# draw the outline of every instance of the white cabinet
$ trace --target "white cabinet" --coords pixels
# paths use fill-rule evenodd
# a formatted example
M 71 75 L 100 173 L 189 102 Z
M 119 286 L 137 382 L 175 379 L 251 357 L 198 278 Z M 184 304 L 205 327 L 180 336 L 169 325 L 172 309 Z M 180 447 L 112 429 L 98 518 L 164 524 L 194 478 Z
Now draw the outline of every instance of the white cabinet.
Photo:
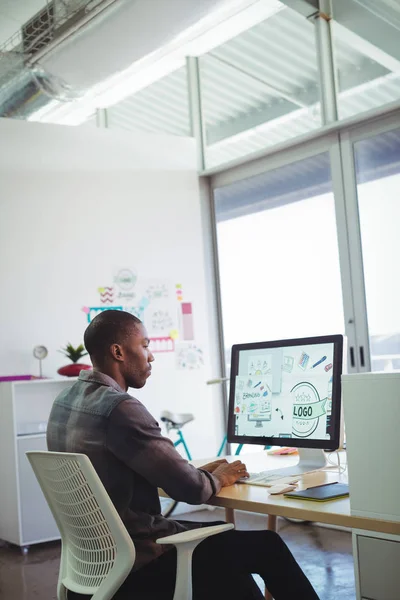
M 362 600 L 398 600 L 400 595 L 400 540 L 399 536 L 384 535 L 372 532 L 360 530 L 353 530 L 353 551 L 356 568 L 356 578 L 358 597 Z
M 75 380 L 67 379 L 49 380 L 16 381 L 0 383 L 0 539 L 21 546 L 26 546 L 59 538 L 59 532 L 25 454 L 28 451 L 47 450 L 46 439 L 46 429 L 48 417 L 55 397 L 64 389 L 71 386 Z
M 400 469 L 398 455 L 398 429 L 400 421 L 400 371 L 391 373 L 367 373 L 347 375 L 342 375 L 342 385 L 346 438 L 351 513 L 358 516 L 376 518 L 390 522 L 400 522 Z M 355 567 L 357 600 L 400 600 L 400 537 L 389 533 L 383 534 L 360 530 L 353 530 L 353 547 Z

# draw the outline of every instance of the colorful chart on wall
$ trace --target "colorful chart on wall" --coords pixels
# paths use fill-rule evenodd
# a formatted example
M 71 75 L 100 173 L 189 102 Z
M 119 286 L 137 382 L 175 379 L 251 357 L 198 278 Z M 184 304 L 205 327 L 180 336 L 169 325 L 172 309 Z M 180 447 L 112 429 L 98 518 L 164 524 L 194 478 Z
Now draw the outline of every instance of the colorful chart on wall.
M 94 291 L 91 303 L 82 308 L 89 323 L 100 313 L 109 310 L 119 310 L 128 312 L 139 318 L 145 326 L 150 339 L 150 347 L 153 353 L 164 352 L 168 353 L 176 351 L 176 344 L 180 339 L 194 343 L 193 303 L 184 301 L 184 295 L 182 283 L 175 284 L 162 278 L 158 279 L 151 279 L 141 276 L 133 267 L 115 267 L 108 280 L 99 282 L 99 286 Z M 195 362 L 194 357 L 196 353 L 192 349 L 185 359 L 181 359 L 181 364 L 190 365 L 200 361 L 201 350 L 197 349 L 197 358 Z M 198 368 L 185 366 L 179 368 Z
M 176 358 L 177 368 L 183 370 L 191 370 L 198 369 L 204 365 L 204 361 L 203 354 L 202 350 L 195 344 L 191 343 L 180 343 L 176 345 Z

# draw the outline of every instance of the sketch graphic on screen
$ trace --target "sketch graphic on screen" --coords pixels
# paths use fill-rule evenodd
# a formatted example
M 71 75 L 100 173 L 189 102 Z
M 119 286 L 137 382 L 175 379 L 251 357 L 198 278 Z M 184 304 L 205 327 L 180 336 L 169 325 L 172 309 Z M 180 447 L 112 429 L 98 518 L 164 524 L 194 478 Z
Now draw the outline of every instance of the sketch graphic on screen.
M 293 416 L 292 427 L 293 435 L 297 437 L 306 438 L 310 436 L 317 428 L 320 417 L 326 414 L 326 409 L 327 397 L 321 400 L 318 392 L 314 385 L 309 382 L 302 382 L 297 384 L 292 388 L 291 393 L 293 400 Z
M 257 376 L 253 377 L 245 376 L 236 376 L 236 382 L 235 405 L 235 414 L 247 415 L 247 421 L 257 421 L 257 427 L 262 426 L 261 421 L 270 421 L 272 417 L 271 400 L 271 376 Z
M 305 370 L 307 367 L 310 357 L 305 351 L 302 351 L 298 362 L 298 366 L 303 370 Z
M 287 372 L 290 373 L 292 372 L 294 363 L 294 358 L 291 356 L 284 356 L 283 361 L 282 369 Z
M 271 403 L 269 397 L 267 397 L 271 395 L 267 394 L 269 395 L 263 399 L 257 406 L 257 411 L 251 411 L 251 414 L 248 415 L 248 421 L 256 421 L 256 427 L 262 427 L 262 421 L 271 421 L 272 416 Z
M 255 376 L 259 375 L 260 376 L 269 374 L 271 371 L 271 360 L 270 356 L 263 354 L 265 355 L 254 355 L 249 358 L 248 363 L 248 376 Z

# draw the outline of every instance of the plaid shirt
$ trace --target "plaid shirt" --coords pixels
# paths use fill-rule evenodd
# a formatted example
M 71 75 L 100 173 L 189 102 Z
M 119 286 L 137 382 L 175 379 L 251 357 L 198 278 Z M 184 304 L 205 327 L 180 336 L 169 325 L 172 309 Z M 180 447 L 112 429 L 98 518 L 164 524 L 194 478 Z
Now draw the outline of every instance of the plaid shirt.
M 194 504 L 202 504 L 221 489 L 220 482 L 210 474 L 189 464 L 176 450 L 170 439 L 162 436 L 159 425 L 142 403 L 125 392 L 112 378 L 99 372 L 82 371 L 72 387 L 60 393 L 53 405 L 47 428 L 47 444 L 50 451 L 82 453 L 89 457 L 134 542 L 137 554 L 134 571 L 172 547 L 156 544 L 155 539 L 200 526 L 195 523 L 181 523 L 162 517 L 158 490 L 158 486 L 176 500 Z

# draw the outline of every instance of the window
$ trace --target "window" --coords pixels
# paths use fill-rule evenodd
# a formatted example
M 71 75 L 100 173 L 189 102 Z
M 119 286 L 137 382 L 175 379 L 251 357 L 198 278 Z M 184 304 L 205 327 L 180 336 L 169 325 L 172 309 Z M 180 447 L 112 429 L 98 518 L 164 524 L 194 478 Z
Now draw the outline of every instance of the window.
M 231 345 L 235 343 L 283 339 L 344 332 L 344 324 L 334 202 L 332 192 L 328 152 L 324 153 L 215 190 L 218 252 L 221 288 L 223 327 L 227 362 L 229 362 Z

